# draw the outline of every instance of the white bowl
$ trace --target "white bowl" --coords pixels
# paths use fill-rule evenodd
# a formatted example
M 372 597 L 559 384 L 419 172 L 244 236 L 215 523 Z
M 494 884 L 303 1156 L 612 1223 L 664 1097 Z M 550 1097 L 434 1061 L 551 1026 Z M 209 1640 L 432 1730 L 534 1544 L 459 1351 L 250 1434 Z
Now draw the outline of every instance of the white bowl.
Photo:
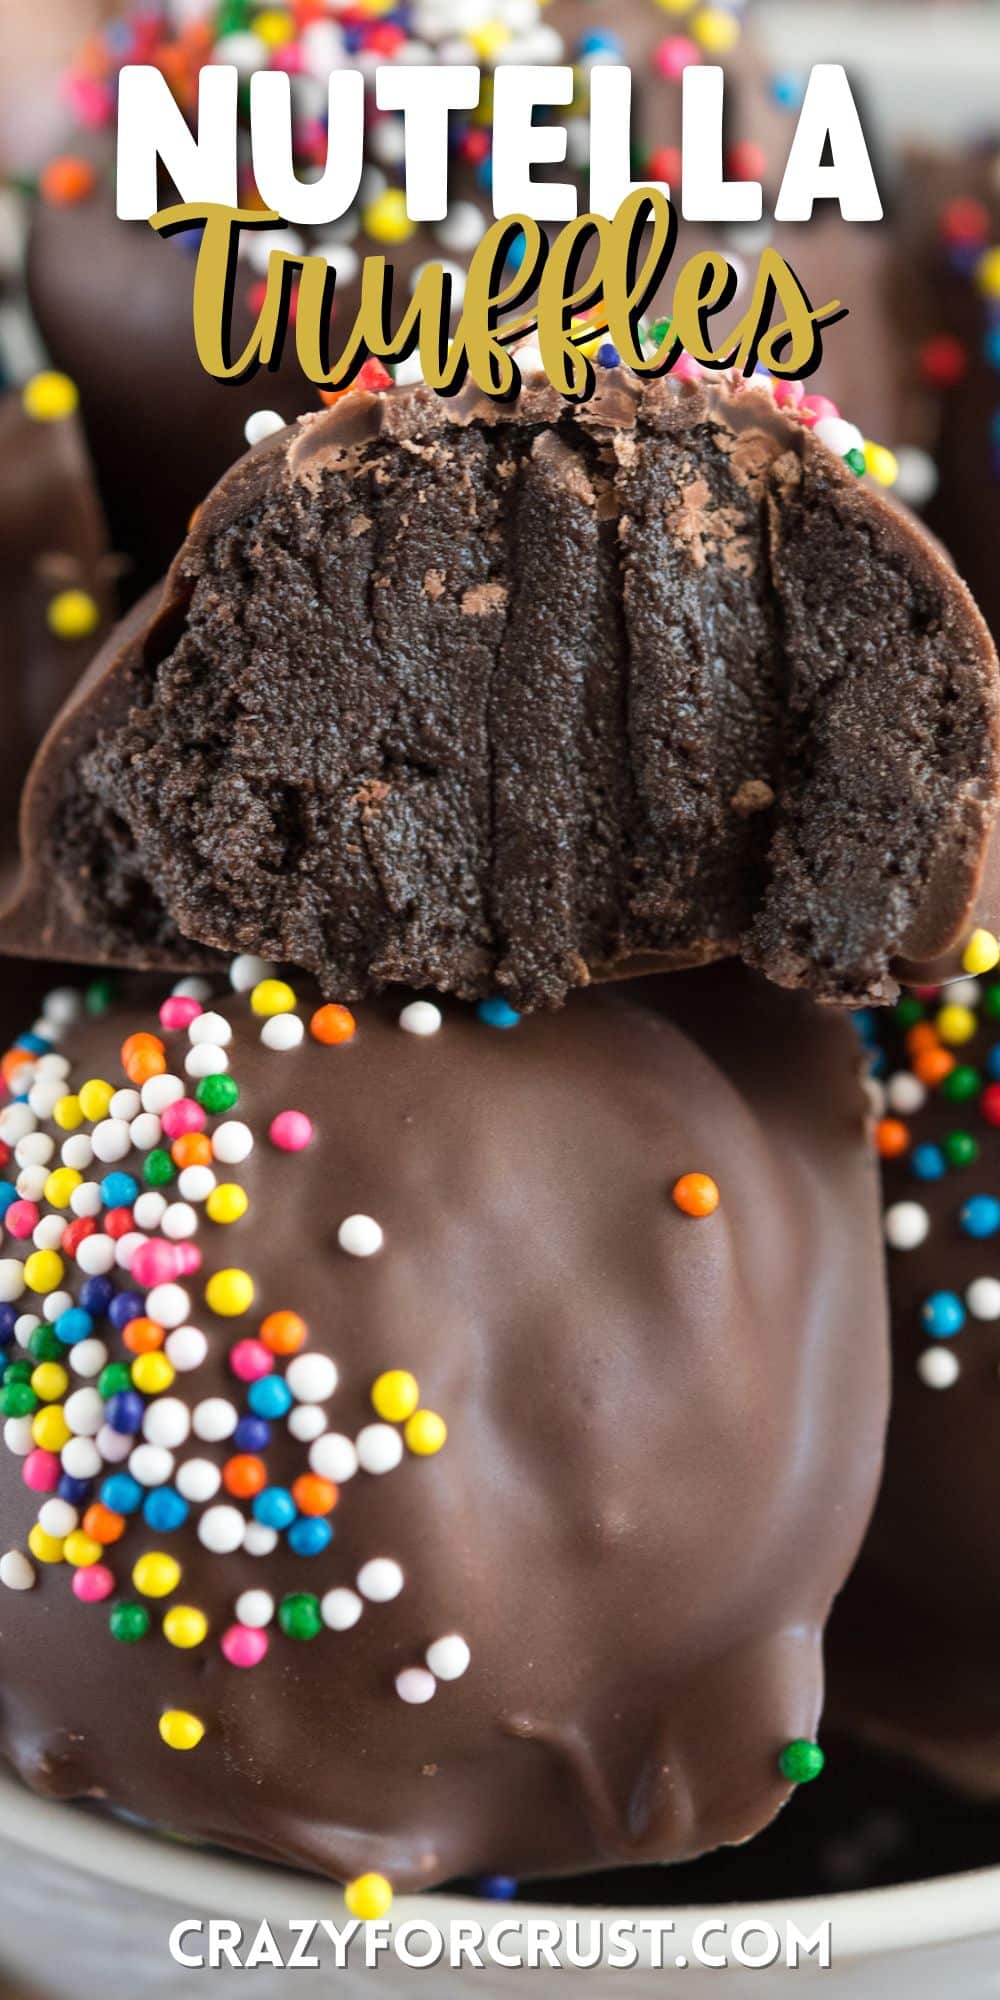
M 336 1970 L 329 1944 L 319 1970 L 288 1970 L 257 1968 L 248 1989 L 245 1969 L 191 1970 L 171 1958 L 169 1939 L 182 1920 L 233 1919 L 249 1944 L 266 1918 L 286 1956 L 293 1948 L 289 1920 L 348 1921 L 339 1891 L 316 1878 L 174 1843 L 77 1807 L 41 1799 L 0 1773 L 0 1963 L 13 1987 L 3 1986 L 4 2000 L 131 2000 L 190 1995 L 196 1983 L 212 1980 L 211 1994 L 250 1993 L 257 2000 L 325 1998 L 369 1993 L 374 1978 L 383 2000 L 406 1990 L 434 1994 L 443 1979 L 467 1981 L 470 1968 L 415 1971 L 387 1950 L 374 1973 L 366 1968 L 359 1939 L 345 1969 Z M 542 1917 L 563 1925 L 572 1915 L 673 1923 L 661 1971 L 653 1965 L 647 1936 L 637 1969 L 616 1971 L 606 1963 L 580 1973 L 593 1997 L 683 1995 L 697 1979 L 696 1940 L 699 1927 L 711 1920 L 727 1927 L 730 1941 L 743 1925 L 796 1926 L 808 1936 L 829 1921 L 833 1958 L 818 1993 L 829 2000 L 943 2000 L 997 2000 L 1000 1983 L 1000 1867 L 922 1884 L 785 1903 L 581 1912 L 519 1899 L 514 1906 L 438 1894 L 396 1899 L 394 1926 L 415 1920 L 444 1931 L 455 1918 L 480 1923 L 485 1932 L 502 1919 L 523 1927 Z M 488 1962 L 474 1975 L 473 1990 L 484 2000 L 510 1993 L 518 1981 L 529 1995 L 555 1993 L 566 1976 L 545 1968 L 516 1971 Z M 714 1977 L 728 1978 L 727 2000 L 790 2000 L 785 1966 L 756 1970 L 731 1963 Z M 184 1941 L 191 1954 L 204 1948 L 207 1934 L 194 1931 Z M 746 1950 L 755 1955 L 763 1949 L 763 1936 L 747 1933 Z M 410 1948 L 422 1956 L 429 1942 L 421 1931 Z M 503 1940 L 506 1952 L 520 1950 L 516 1934 Z M 724 1938 L 713 1935 L 710 1949 L 721 1952 Z M 810 1958 L 801 1973 L 818 1969 Z

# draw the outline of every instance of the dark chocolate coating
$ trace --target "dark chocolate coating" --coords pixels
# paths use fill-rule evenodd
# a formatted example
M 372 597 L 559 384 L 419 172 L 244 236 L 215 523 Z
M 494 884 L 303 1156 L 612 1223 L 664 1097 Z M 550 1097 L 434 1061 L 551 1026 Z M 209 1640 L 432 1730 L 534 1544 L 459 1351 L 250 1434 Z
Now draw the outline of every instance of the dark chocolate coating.
M 1000 1547 L 996 1501 L 1000 1430 L 1000 1320 L 983 1319 L 967 1303 L 968 1288 L 978 1279 L 998 1275 L 997 1237 L 977 1239 L 964 1232 L 959 1218 L 973 1196 L 998 1194 L 1000 1133 L 993 1099 L 984 1117 L 983 1090 L 993 1088 L 1000 1031 L 1000 983 L 984 981 L 976 1034 L 951 1050 L 962 1070 L 978 1071 L 979 1088 L 958 1102 L 932 1087 L 922 1109 L 896 1114 L 908 1128 L 908 1149 L 882 1165 L 886 1208 L 906 1201 L 923 1207 L 930 1225 L 916 1248 L 887 1250 L 894 1363 L 893 1403 L 883 1486 L 859 1563 L 832 1621 L 828 1644 L 831 1705 L 836 1722 L 877 1745 L 902 1753 L 974 1794 L 1000 1796 L 1000 1688 L 997 1677 L 997 1607 L 1000 1602 Z M 977 1141 L 978 1157 L 967 1166 L 944 1165 L 940 1179 L 920 1178 L 912 1166 L 916 1148 L 938 1147 L 958 1131 Z M 966 1306 L 966 1321 L 955 1337 L 933 1339 L 922 1316 L 925 1303 L 938 1292 L 951 1294 Z M 888 1019 L 878 1023 L 887 1079 L 910 1072 L 902 1028 Z M 928 1385 L 917 1370 L 921 1356 L 939 1349 L 959 1364 L 957 1380 L 942 1390 Z M 925 1014 L 933 1022 L 940 1003 L 929 1002 Z
M 949 943 L 968 917 L 995 813 L 998 781 L 997 658 L 966 591 L 922 531 L 870 490 L 763 387 L 647 380 L 610 368 L 590 403 L 569 411 L 546 384 L 500 406 L 469 390 L 449 403 L 422 390 L 353 396 L 247 454 L 202 509 L 161 597 L 130 621 L 49 736 L 25 798 L 22 896 L 0 927 L 6 948 L 148 966 L 200 964 L 204 948 L 258 951 L 315 972 L 332 997 L 353 998 L 389 981 L 433 986 L 470 998 L 500 989 L 521 1009 L 558 1004 L 572 987 L 656 960 L 680 965 L 739 953 L 778 981 L 840 1000 L 892 995 L 895 957 Z
M 33 755 L 52 718 L 93 657 L 111 623 L 112 591 L 104 528 L 78 423 L 72 418 L 40 423 L 26 414 L 19 394 L 12 391 L 0 396 L 0 683 L 3 700 L 3 724 L 0 730 L 0 872 L 14 859 L 19 794 Z M 98 629 L 88 637 L 68 640 L 58 637 L 48 624 L 47 611 L 56 594 L 70 589 L 86 591 L 102 614 Z
M 501 1033 L 449 1002 L 438 1034 L 421 1040 L 398 1027 L 399 996 L 362 1011 L 350 1043 L 267 1050 L 246 997 L 214 1003 L 232 1023 L 231 1069 L 256 1146 L 244 1164 L 218 1171 L 248 1189 L 250 1212 L 227 1228 L 199 1219 L 204 1271 L 188 1285 L 191 1320 L 209 1336 L 208 1359 L 167 1390 L 191 1405 L 212 1394 L 245 1404 L 226 1352 L 275 1308 L 296 1310 L 340 1371 L 327 1422 L 350 1437 L 373 1418 L 370 1389 L 382 1369 L 408 1367 L 449 1431 L 442 1451 L 342 1485 L 331 1544 L 321 1556 L 209 1554 L 193 1532 L 200 1509 L 174 1534 L 151 1533 L 136 1515 L 104 1556 L 127 1600 L 135 1558 L 152 1548 L 175 1555 L 183 1574 L 138 1645 L 115 1642 L 105 1604 L 78 1604 L 66 1566 L 42 1566 L 30 1592 L 0 1591 L 3 1752 L 33 1787 L 58 1796 L 90 1795 L 176 1831 L 350 1877 L 375 1866 L 401 1888 L 487 1870 L 527 1874 L 684 1856 L 753 1834 L 788 1796 L 778 1759 L 787 1741 L 815 1737 L 821 1702 L 821 1634 L 832 1596 L 852 1563 L 877 1484 L 887 1396 L 876 1200 L 855 1041 L 843 1021 L 730 968 L 576 997 L 566 1010 Z M 405 1587 L 347 1631 L 295 1642 L 272 1624 L 266 1660 L 240 1672 L 218 1650 L 241 1590 L 326 1593 L 377 1555 L 399 1560 Z M 129 1030 L 159 1028 L 149 988 L 65 1034 L 71 1077 L 123 1082 L 118 1047 Z M 468 1671 L 416 1708 L 398 1698 L 393 1680 L 445 1632 L 462 1634 L 472 1651 Z M 257 1294 L 246 1316 L 220 1320 L 201 1300 L 206 1274 L 236 1265 L 250 1272 Z M 13 1455 L 0 1449 L 6 1544 L 22 1547 L 38 1508 Z M 689 1169 L 714 1175 L 722 1201 L 707 1218 L 680 1213 L 670 1188 Z M 177 1602 L 204 1610 L 210 1634 L 193 1652 L 166 1643 L 159 1615 Z M 273 1114 L 294 1104 L 316 1128 L 304 1153 L 279 1154 L 266 1137 Z M 340 1219 L 359 1210 L 381 1223 L 383 1248 L 361 1259 L 337 1248 Z M 265 1456 L 269 1483 L 291 1484 L 307 1454 L 276 1421 Z M 158 1718 L 175 1707 L 204 1720 L 204 1740 L 183 1755 L 159 1741 Z M 225 1462 L 234 1446 L 190 1440 L 176 1455 Z M 186 1033 L 165 1034 L 169 1066 L 182 1063 Z M 143 1170 L 134 1152 L 113 1170 Z

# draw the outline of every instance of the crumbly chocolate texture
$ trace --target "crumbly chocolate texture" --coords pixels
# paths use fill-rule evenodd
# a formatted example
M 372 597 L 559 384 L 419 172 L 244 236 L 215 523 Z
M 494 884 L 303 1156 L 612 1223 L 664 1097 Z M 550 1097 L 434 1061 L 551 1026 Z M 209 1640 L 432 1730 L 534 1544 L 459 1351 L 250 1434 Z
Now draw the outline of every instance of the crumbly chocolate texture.
M 23 821 L 26 882 L 0 936 L 9 948 L 143 965 L 199 963 L 203 949 L 250 950 L 308 969 L 339 999 L 398 981 L 474 997 L 500 990 L 521 1010 L 560 1003 L 572 988 L 651 960 L 678 966 L 738 953 L 777 981 L 839 1000 L 891 996 L 896 955 L 948 946 L 965 925 L 997 806 L 997 658 L 968 595 L 924 534 L 876 496 L 761 387 L 650 382 L 603 370 L 593 402 L 568 409 L 545 384 L 500 407 L 468 390 L 452 404 L 419 390 L 351 397 L 251 452 L 205 504 L 158 600 L 124 629 L 57 723 L 34 770 Z
M 10 391 L 0 397 L 0 667 L 4 722 L 0 732 L 0 872 L 11 867 L 16 855 L 17 812 L 22 784 L 46 728 L 100 645 L 111 624 L 113 590 L 105 530 L 79 425 L 73 416 L 50 422 L 37 422 L 25 411 L 20 394 Z M 79 638 L 62 638 L 52 627 L 53 603 L 69 591 L 84 593 L 93 607 L 94 629 Z
M 200 1535 L 212 1506 L 251 1508 L 226 1485 L 173 1532 L 155 1531 L 136 1510 L 99 1556 L 115 1577 L 111 1596 L 81 1604 L 68 1565 L 37 1561 L 34 1588 L 3 1591 L 2 1752 L 34 1788 L 60 1797 L 92 1796 L 169 1829 L 349 1877 L 377 1867 L 400 1889 L 479 1872 L 530 1874 L 681 1857 L 752 1835 L 788 1796 L 779 1755 L 819 1726 L 822 1624 L 855 1554 L 878 1482 L 887 1386 L 877 1209 L 855 1039 L 843 1020 L 727 967 L 588 994 L 504 1033 L 448 1002 L 439 1031 L 423 1039 L 401 1027 L 402 995 L 360 1010 L 351 1041 L 268 1049 L 247 996 L 207 1002 L 233 1027 L 226 1054 L 240 1102 L 204 1127 L 243 1120 L 255 1140 L 248 1158 L 216 1170 L 250 1196 L 243 1220 L 220 1226 L 193 1195 L 202 1270 L 185 1279 L 187 1320 L 208 1335 L 207 1357 L 165 1389 L 189 1409 L 220 1397 L 242 1417 L 253 1394 L 227 1359 L 276 1310 L 302 1315 L 306 1356 L 331 1355 L 340 1378 L 319 1397 L 325 1430 L 352 1439 L 377 1420 L 371 1390 L 384 1370 L 407 1369 L 448 1431 L 441 1451 L 342 1479 L 329 1546 L 305 1557 L 281 1533 L 271 1553 L 211 1553 Z M 378 1557 L 400 1565 L 403 1587 L 386 1602 L 366 1597 L 355 1625 L 295 1639 L 272 1617 L 265 1659 L 241 1671 L 220 1650 L 245 1590 L 326 1598 Z M 130 1032 L 152 1030 L 182 1075 L 189 1034 L 160 1029 L 149 986 L 63 1034 L 70 1079 L 125 1084 L 119 1051 Z M 311 1450 L 277 1417 L 265 1442 L 230 1433 L 212 1443 L 205 1413 L 173 1452 L 165 1486 L 183 1490 L 191 1458 L 219 1466 L 255 1447 L 269 1488 L 294 1489 Z M 415 1707 L 395 1687 L 445 1634 L 465 1639 L 469 1668 Z M 17 1456 L 0 1446 L 5 1546 L 24 1549 L 43 1496 L 26 1488 Z M 217 1270 L 246 1270 L 256 1290 L 251 1309 L 228 1319 L 208 1308 L 204 1287 Z M 693 1170 L 714 1176 L 721 1198 L 713 1215 L 684 1214 L 670 1196 L 677 1177 Z M 133 1568 L 150 1551 L 175 1558 L 181 1576 L 164 1598 L 142 1595 Z M 267 1139 L 273 1118 L 293 1104 L 313 1120 L 306 1150 L 283 1153 Z M 339 1248 L 340 1221 L 360 1212 L 381 1226 L 382 1248 L 365 1258 Z M 206 1615 L 206 1637 L 189 1651 L 168 1642 L 161 1621 L 178 1604 Z M 113 1638 L 108 1616 L 122 1600 L 146 1606 L 151 1629 L 132 1645 Z M 183 1755 L 160 1740 L 166 1710 L 194 1714 L 205 1736 Z M 84 1177 L 133 1172 L 147 1189 L 146 1154 L 133 1151 Z M 97 1319 L 112 1361 L 135 1359 L 107 1318 Z M 307 1023 L 317 999 L 301 987 L 294 1008 Z M 271 1377 L 304 1387 L 281 1354 Z M 76 1296 L 82 1274 L 69 1258 L 64 1284 Z M 135 1272 L 115 1271 L 116 1288 L 136 1291 Z M 4 1258 L 33 1250 L 10 1233 Z
M 1000 1430 L 1000 1287 L 997 1283 L 997 1195 L 1000 1170 L 1000 1097 L 995 1079 L 1000 1035 L 1000 981 L 993 980 L 966 1001 L 961 989 L 927 1002 L 919 1028 L 926 1037 L 945 1006 L 972 1006 L 969 1018 L 957 1024 L 965 1039 L 936 1043 L 936 1057 L 951 1055 L 955 1066 L 917 1102 L 928 1054 L 926 1041 L 908 1039 L 917 1008 L 909 999 L 902 1019 L 872 1023 L 887 1091 L 886 1116 L 905 1128 L 885 1141 L 902 1149 L 883 1160 L 894 1381 L 885 1473 L 873 1522 L 828 1634 L 830 1700 L 834 1721 L 868 1742 L 908 1757 L 974 1796 L 1000 1798 L 1000 1694 L 996 1673 L 1000 1563 L 996 1486 Z

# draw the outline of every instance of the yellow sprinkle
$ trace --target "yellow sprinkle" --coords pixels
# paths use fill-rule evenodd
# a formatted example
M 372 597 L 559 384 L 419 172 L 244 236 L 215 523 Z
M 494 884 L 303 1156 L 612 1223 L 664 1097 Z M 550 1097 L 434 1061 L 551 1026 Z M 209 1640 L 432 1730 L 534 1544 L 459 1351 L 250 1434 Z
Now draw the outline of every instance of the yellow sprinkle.
M 479 103 L 471 114 L 472 122 L 482 126 L 488 126 L 492 123 L 494 106 L 494 77 L 488 73 L 481 78 Z
M 362 217 L 362 225 L 365 233 L 375 241 L 385 243 L 400 244 L 413 235 L 416 225 L 407 214 L 403 190 L 387 189 L 365 207 Z
M 136 1388 L 146 1395 L 159 1395 L 171 1386 L 175 1379 L 175 1369 L 165 1354 L 158 1350 L 139 1355 L 132 1365 L 131 1378 Z
M 57 593 L 49 602 L 46 612 L 46 622 L 54 636 L 67 641 L 85 638 L 94 633 L 100 624 L 100 609 L 92 595 L 82 589 L 72 588 Z
M 205 1638 L 208 1628 L 208 1620 L 198 1608 L 178 1605 L 168 1609 L 163 1621 L 163 1633 L 168 1642 L 176 1648 L 189 1649 L 198 1646 Z
M 574 314 L 572 322 L 574 334 L 574 344 L 583 354 L 590 355 L 595 353 L 607 338 L 607 333 L 594 325 L 593 321 Z M 588 334 L 587 329 L 593 329 Z
M 976 280 L 980 290 L 988 297 L 995 298 L 1000 297 L 1000 246 L 994 246 L 981 257 L 976 267 Z
M 247 1311 L 253 1303 L 255 1290 L 252 1278 L 246 1271 L 239 1269 L 228 1269 L 214 1274 L 208 1281 L 205 1290 L 205 1298 L 210 1310 L 223 1317 L 235 1317 Z
M 372 1405 L 379 1416 L 388 1422 L 402 1423 L 416 1410 L 419 1398 L 419 1386 L 414 1376 L 407 1371 L 397 1369 L 383 1372 L 375 1381 L 371 1394 Z
M 79 1103 L 84 1116 L 88 1121 L 97 1122 L 106 1119 L 114 1092 L 113 1088 L 108 1082 L 98 1079 L 90 1079 L 84 1084 L 79 1092 Z
M 994 969 L 1000 960 L 1000 943 L 994 934 L 985 929 L 976 929 L 970 938 L 964 952 L 962 961 L 964 972 L 974 976 L 987 973 Z
M 159 1721 L 159 1734 L 166 1745 L 175 1750 L 187 1751 L 197 1746 L 205 1735 L 205 1726 L 201 1719 L 189 1712 L 174 1709 L 164 1712 Z
M 28 1545 L 32 1554 L 42 1563 L 55 1564 L 63 1560 L 64 1543 L 62 1539 L 49 1535 L 36 1523 L 29 1532 Z
M 132 1579 L 135 1587 L 141 1595 L 157 1598 L 170 1594 L 177 1586 L 181 1577 L 181 1567 L 172 1556 L 160 1551 L 150 1551 L 140 1557 L 133 1568 Z
M 30 1385 L 35 1394 L 45 1403 L 55 1403 L 67 1393 L 70 1379 L 66 1370 L 58 1362 L 48 1361 L 41 1363 L 34 1369 L 30 1379 Z
M 245 1190 L 237 1184 L 225 1183 L 216 1187 L 209 1196 L 205 1205 L 208 1218 L 218 1224 L 231 1224 L 240 1219 L 248 1210 L 249 1200 Z
M 269 1017 L 292 1011 L 296 1004 L 296 995 L 293 989 L 287 982 L 271 978 L 260 981 L 253 989 L 250 997 L 252 1010 L 259 1016 Z
M 56 1454 L 60 1453 L 73 1435 L 60 1405 L 52 1405 L 34 1414 L 32 1421 L 32 1440 L 41 1449 Z
M 76 386 L 67 375 L 54 371 L 42 371 L 29 380 L 22 391 L 22 408 L 33 421 L 44 422 L 60 421 L 72 415 L 78 407 L 79 395 Z
M 63 1551 L 65 1560 L 74 1567 L 89 1567 L 98 1561 L 103 1553 L 103 1546 L 81 1530 L 75 1530 L 66 1538 Z
M 960 1046 L 973 1038 L 977 1030 L 977 1018 L 973 1010 L 965 1006 L 952 1003 L 943 1006 L 937 1014 L 935 1025 L 941 1040 L 951 1046 Z
M 72 1168 L 62 1167 L 53 1171 L 47 1178 L 44 1189 L 44 1199 L 54 1207 L 62 1209 L 70 1205 L 72 1195 L 82 1183 L 82 1175 Z
M 75 1131 L 83 1121 L 84 1116 L 78 1095 L 67 1095 L 59 1100 L 54 1108 L 53 1115 L 54 1121 L 63 1131 Z
M 483 23 L 478 27 L 469 31 L 465 37 L 483 62 L 492 63 L 511 40 L 511 29 L 500 19 L 493 19 Z
M 269 48 L 276 48 L 290 41 L 294 33 L 293 23 L 287 14 L 276 9 L 271 9 L 254 16 L 252 33 L 265 42 Z
M 693 38 L 702 50 L 713 55 L 726 53 L 733 49 L 740 39 L 741 28 L 739 20 L 732 14 L 720 8 L 707 6 L 700 9 L 693 17 L 690 25 Z
M 664 12 L 678 16 L 691 12 L 692 0 L 658 0 L 659 5 Z
M 57 1289 L 64 1275 L 63 1259 L 53 1250 L 33 1251 L 23 1265 L 25 1283 L 31 1291 L 44 1295 Z
M 393 1899 L 392 1886 L 382 1874 L 368 1873 L 353 1880 L 345 1886 L 344 1895 L 347 1908 L 352 1916 L 362 1921 L 375 1920 L 386 1915 L 391 1907 Z
M 434 1411 L 419 1408 L 407 1421 L 404 1428 L 404 1438 L 407 1448 L 416 1455 L 427 1456 L 436 1454 L 443 1446 L 447 1437 L 447 1427 L 444 1420 Z
M 887 488 L 893 486 L 898 479 L 899 473 L 898 461 L 894 453 L 886 447 L 866 440 L 863 448 L 866 471 L 879 484 Z

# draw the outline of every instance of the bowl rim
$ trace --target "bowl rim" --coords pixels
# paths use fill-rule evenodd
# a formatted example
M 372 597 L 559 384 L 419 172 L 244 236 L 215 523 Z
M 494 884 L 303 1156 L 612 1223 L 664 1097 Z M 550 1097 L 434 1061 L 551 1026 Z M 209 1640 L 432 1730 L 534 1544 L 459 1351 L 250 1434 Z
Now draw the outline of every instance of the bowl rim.
M 347 1920 L 341 1889 L 332 1882 L 288 1868 L 190 1845 L 97 1813 L 88 1813 L 31 1791 L 10 1771 L 0 1767 L 0 1838 L 36 1858 L 176 1907 L 179 1915 L 219 1914 L 252 1921 L 325 1916 L 339 1922 Z M 1000 1932 L 1000 1865 L 956 1875 L 892 1887 L 786 1900 L 689 1906 L 573 1910 L 571 1906 L 519 1897 L 513 1908 L 520 1915 L 563 1919 L 574 1915 L 672 1921 L 677 1947 L 692 1937 L 698 1925 L 719 1914 L 728 1923 L 796 1924 L 810 1935 L 822 1923 L 830 1920 L 836 1962 L 971 1940 Z M 422 1920 L 439 1926 L 454 1916 L 480 1921 L 487 1931 L 511 1905 L 436 1892 L 396 1898 L 392 1921 Z

